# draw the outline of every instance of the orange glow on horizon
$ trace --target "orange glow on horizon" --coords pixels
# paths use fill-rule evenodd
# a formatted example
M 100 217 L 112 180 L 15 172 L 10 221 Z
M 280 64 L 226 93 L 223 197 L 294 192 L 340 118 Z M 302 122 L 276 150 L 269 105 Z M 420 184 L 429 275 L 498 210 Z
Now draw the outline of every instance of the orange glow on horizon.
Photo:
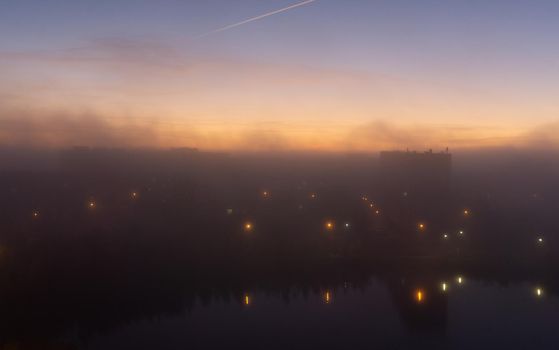
M 428 130 L 426 138 L 418 138 L 411 141 L 404 146 L 399 139 L 390 139 L 382 134 L 386 129 L 385 122 L 345 122 L 344 114 L 331 117 L 332 123 L 322 123 L 318 117 L 279 123 L 268 122 L 274 124 L 273 128 L 266 127 L 267 122 L 257 123 L 260 118 L 237 118 L 237 125 L 232 125 L 226 120 L 209 123 L 201 121 L 191 121 L 182 119 L 183 113 L 176 113 L 177 116 L 166 119 L 148 118 L 141 113 L 135 118 L 119 118 L 108 112 L 103 121 L 103 129 L 120 136 L 111 146 L 117 147 L 148 148 L 164 149 L 169 148 L 192 147 L 205 151 L 232 152 L 262 152 L 271 151 L 294 152 L 359 152 L 374 153 L 387 149 L 399 149 L 407 146 L 420 150 L 424 149 L 424 145 L 440 145 L 441 150 L 448 145 L 452 149 L 470 149 L 516 145 L 523 146 L 526 129 L 502 130 L 494 128 L 471 127 L 466 131 L 460 132 L 453 129 L 448 132 L 440 127 L 427 125 L 416 131 L 413 126 L 407 124 L 390 126 L 390 134 L 396 133 L 400 130 L 411 135 L 424 133 Z M 25 138 L 32 145 L 53 148 L 68 148 L 80 143 L 93 147 L 107 147 L 104 141 L 96 138 L 99 131 L 84 127 L 75 132 L 64 134 L 58 129 L 52 129 L 47 124 L 39 130 L 34 138 Z M 14 138 L 17 133 L 11 133 L 7 130 L 0 131 L 0 141 L 9 144 L 21 144 L 24 140 L 18 140 Z M 255 136 L 263 133 L 278 141 L 268 141 L 268 138 Z M 69 126 L 68 128 L 79 128 L 80 122 Z M 83 124 L 88 126 L 88 121 L 84 119 Z M 247 123 L 256 126 L 247 127 Z M 49 114 L 43 118 L 48 120 Z
M 526 122 L 533 114 L 534 106 L 489 102 L 485 96 L 475 103 L 461 89 L 427 90 L 424 81 L 397 81 L 340 67 L 322 68 L 281 61 L 256 64 L 253 60 L 241 61 L 222 55 L 195 59 L 189 70 L 175 70 L 172 78 L 160 74 L 160 70 L 176 56 L 156 55 L 166 59 L 160 65 L 151 62 L 132 72 L 118 68 L 130 64 L 128 57 L 115 56 L 115 65 L 107 65 L 101 60 L 70 60 L 60 57 L 35 57 L 31 60 L 19 60 L 14 57 L 9 66 L 3 66 L 13 58 L 3 57 L 0 68 L 6 76 L 6 88 L 10 80 L 18 82 L 18 90 L 24 91 L 21 102 L 14 102 L 5 115 L 14 115 L 14 123 L 7 122 L 0 130 L 0 143 L 11 145 L 23 144 L 59 148 L 82 144 L 94 147 L 144 147 L 163 148 L 192 147 L 208 151 L 237 151 L 376 152 L 381 150 L 407 147 L 421 149 L 428 145 L 438 148 L 464 149 L 529 144 L 529 132 L 556 116 L 552 113 L 539 119 L 539 124 Z M 60 83 L 45 89 L 36 89 L 45 72 L 56 72 Z M 119 83 L 118 94 L 105 86 L 116 74 L 129 74 Z M 371 119 L 371 115 L 397 115 L 399 122 L 379 119 Z M 117 135 L 108 146 L 105 134 Z M 219 83 L 222 76 L 228 76 L 229 85 Z M 60 119 L 60 115 L 72 116 L 70 123 Z M 184 91 L 191 91 L 192 98 L 184 99 Z M 93 116 L 83 115 L 84 110 L 94 111 Z M 11 63 L 21 67 L 12 72 Z M 404 105 L 399 95 L 406 96 Z M 473 123 L 472 115 L 479 115 Z M 73 99 L 64 98 L 72 93 Z M 453 111 L 449 123 L 449 110 Z M 400 135 L 406 135 L 405 143 Z

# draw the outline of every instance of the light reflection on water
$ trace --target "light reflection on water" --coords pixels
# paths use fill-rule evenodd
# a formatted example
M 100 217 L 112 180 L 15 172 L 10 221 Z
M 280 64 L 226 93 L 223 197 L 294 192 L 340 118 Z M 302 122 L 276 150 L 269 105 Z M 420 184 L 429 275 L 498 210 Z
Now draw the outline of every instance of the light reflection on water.
M 162 317 L 157 320 L 136 322 L 108 334 L 96 336 L 88 344 L 88 349 L 149 348 L 169 338 L 173 340 L 173 349 L 179 345 L 196 348 L 221 348 L 229 344 L 250 348 L 331 348 L 410 347 L 422 349 L 443 348 L 469 349 L 474 348 L 527 348 L 539 344 L 549 344 L 559 339 L 553 323 L 559 311 L 559 300 L 555 297 L 543 298 L 543 287 L 526 283 L 504 286 L 489 284 L 472 280 L 458 289 L 441 288 L 441 284 L 406 291 L 409 287 L 373 279 L 364 288 L 340 287 L 313 292 L 290 289 L 286 300 L 285 292 L 275 293 L 256 290 L 244 295 L 242 305 L 252 307 L 245 309 L 238 304 L 218 299 L 207 305 L 198 300 L 192 308 L 180 315 Z M 258 305 L 252 304 L 252 300 L 258 300 Z

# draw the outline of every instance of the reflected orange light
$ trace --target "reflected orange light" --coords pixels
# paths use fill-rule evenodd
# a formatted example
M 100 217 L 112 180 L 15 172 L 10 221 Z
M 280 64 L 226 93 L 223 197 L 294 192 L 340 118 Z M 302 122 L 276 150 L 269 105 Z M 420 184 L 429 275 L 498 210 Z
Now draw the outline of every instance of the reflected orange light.
M 420 303 L 424 301 L 424 292 L 421 290 L 417 290 L 415 294 L 415 298 L 418 303 Z
M 328 304 L 331 302 L 331 293 L 328 291 L 326 291 L 324 295 L 324 301 L 327 305 Z

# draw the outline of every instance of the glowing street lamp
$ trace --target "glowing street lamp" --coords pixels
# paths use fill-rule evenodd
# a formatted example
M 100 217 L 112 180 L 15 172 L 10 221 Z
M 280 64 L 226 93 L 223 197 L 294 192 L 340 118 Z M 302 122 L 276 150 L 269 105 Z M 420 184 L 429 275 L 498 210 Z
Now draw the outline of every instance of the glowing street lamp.
M 32 214 L 33 218 L 38 218 L 40 214 L 38 211 L 34 211 Z
M 91 209 L 95 209 L 96 205 L 97 204 L 93 201 L 89 201 L 88 203 L 88 207 Z
M 325 228 L 330 231 L 334 229 L 335 225 L 334 222 L 330 221 L 327 221 L 325 224 Z
M 542 297 L 543 295 L 543 289 L 539 287 L 535 289 L 535 293 L 537 297 Z
M 244 295 L 244 299 L 243 301 L 245 306 L 249 306 L 251 302 L 250 298 L 251 297 L 247 294 Z
M 427 226 L 423 223 L 419 223 L 418 226 L 418 228 L 420 231 L 424 231 L 426 227 Z
M 470 215 L 470 211 L 468 209 L 464 209 L 463 212 L 464 216 L 469 216 Z
M 139 193 L 135 191 L 134 191 L 130 193 L 131 198 L 133 199 L 137 199 L 139 195 Z
M 457 283 L 461 285 L 461 283 L 462 285 L 464 281 L 462 276 L 458 276 L 456 280 L 457 280 Z
M 448 288 L 448 286 L 446 282 L 442 282 L 444 283 L 441 283 L 441 289 L 443 292 L 447 292 Z
M 251 222 L 248 222 L 244 224 L 244 229 L 246 232 L 250 232 L 252 231 L 254 226 L 253 225 Z

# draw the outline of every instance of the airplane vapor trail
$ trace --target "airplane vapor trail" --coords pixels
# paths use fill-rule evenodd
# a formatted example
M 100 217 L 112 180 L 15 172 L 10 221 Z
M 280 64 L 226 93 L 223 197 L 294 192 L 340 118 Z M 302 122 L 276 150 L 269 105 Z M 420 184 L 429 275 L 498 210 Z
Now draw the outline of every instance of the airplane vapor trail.
M 302 2 L 280 9 L 270 12 L 254 17 L 245 20 L 240 22 L 236 23 L 223 27 L 217 29 L 198 36 L 198 38 L 206 37 L 206 36 L 217 33 L 232 29 L 245 24 L 265 18 L 271 16 L 291 10 L 295 8 L 300 7 L 314 2 L 317 0 L 307 0 Z

